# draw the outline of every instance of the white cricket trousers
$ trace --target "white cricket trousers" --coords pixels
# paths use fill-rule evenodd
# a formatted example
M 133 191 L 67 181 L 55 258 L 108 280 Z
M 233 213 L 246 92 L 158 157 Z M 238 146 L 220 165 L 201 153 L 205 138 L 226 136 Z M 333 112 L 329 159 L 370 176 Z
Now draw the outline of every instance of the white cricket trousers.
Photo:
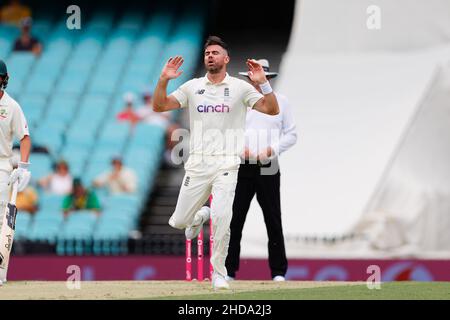
M 9 201 L 10 191 L 11 188 L 8 185 L 9 180 L 10 176 L 10 171 L 0 169 L 0 230 L 1 230 L 3 223 L 3 221 L 6 205 Z M 8 268 L 4 268 L 6 269 L 0 269 L 0 280 L 5 281 Z
M 3 223 L 3 218 L 5 206 L 8 201 L 9 203 L 10 189 L 11 189 L 8 185 L 9 180 L 10 176 L 10 172 L 5 170 L 0 169 L 0 231 Z
M 227 271 L 225 265 L 225 261 L 227 256 L 230 237 L 230 225 L 232 217 L 232 208 L 237 180 L 237 176 L 240 162 L 239 158 L 234 157 L 190 155 L 185 167 L 186 172 L 181 187 L 176 207 L 174 212 L 169 220 L 169 225 L 178 229 L 184 229 L 192 224 L 196 213 L 205 203 L 212 193 L 213 198 L 211 206 L 211 216 L 213 228 L 213 237 L 214 241 L 213 252 L 211 256 L 211 263 L 215 272 L 223 276 L 227 276 Z

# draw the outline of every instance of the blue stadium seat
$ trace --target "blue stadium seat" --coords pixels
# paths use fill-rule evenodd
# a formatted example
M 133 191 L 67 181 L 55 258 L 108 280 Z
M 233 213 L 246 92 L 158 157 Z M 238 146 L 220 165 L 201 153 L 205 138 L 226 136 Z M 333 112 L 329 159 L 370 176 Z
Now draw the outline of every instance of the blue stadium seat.
M 61 244 L 65 245 L 65 254 L 71 255 L 76 254 L 78 255 L 89 254 L 92 241 L 93 232 L 97 219 L 92 212 L 83 212 L 79 211 L 70 215 L 62 230 L 58 236 L 57 252 L 61 252 Z
M 32 177 L 35 181 L 45 176 L 51 171 L 52 163 L 52 159 L 49 155 L 45 154 L 37 153 L 32 153 L 30 156 L 30 169 L 32 172 Z
M 43 192 L 40 196 L 40 202 L 39 200 L 41 210 L 39 212 L 38 216 L 44 217 L 45 216 L 60 216 L 62 206 L 63 202 L 65 196 L 59 195 Z M 51 173 L 51 171 L 48 172 Z
M 90 148 L 93 145 L 94 141 L 93 137 L 98 127 L 99 118 L 94 116 L 91 122 L 86 122 L 90 120 L 87 118 L 78 119 L 72 122 L 70 129 L 66 132 L 66 145 L 75 146 L 82 146 L 86 148 Z
M 38 127 L 31 133 L 34 145 L 39 145 L 47 147 L 53 156 L 58 153 L 62 145 L 63 141 L 62 132 L 62 128 L 54 127 L 48 127 L 45 122 L 41 121 L 37 123 L 41 126 Z
M 94 58 L 94 62 L 97 56 L 101 51 L 102 50 L 103 42 L 100 38 L 100 36 L 96 36 L 95 34 L 91 34 L 90 36 L 85 38 L 79 43 L 74 52 L 74 57 L 79 58 Z
M 171 30 L 174 19 L 173 15 L 169 12 L 158 12 L 154 14 L 144 28 L 143 36 L 155 36 L 159 38 L 163 39 L 167 38 Z
M 165 142 L 164 135 L 165 137 L 165 129 L 159 126 L 141 124 L 136 127 L 133 135 L 130 140 L 130 147 L 143 147 L 151 149 L 157 153 L 161 152 Z
M 91 155 L 90 160 L 89 160 L 91 164 L 105 164 L 105 163 L 109 165 L 113 157 L 119 155 L 123 155 L 121 154 L 119 146 L 96 144 L 96 145 Z
M 19 211 L 18 212 L 16 216 L 15 233 L 15 240 L 20 240 L 27 239 L 29 234 L 29 229 L 32 218 L 31 214 L 27 212 Z
M 109 12 L 103 11 L 101 12 L 95 12 L 91 19 L 88 23 L 89 28 L 97 29 L 102 30 L 109 30 L 112 28 L 114 20 L 114 16 L 112 12 Z
M 89 77 L 89 73 L 69 72 L 65 72 L 64 74 L 58 83 L 56 87 L 57 93 L 61 93 L 70 94 L 80 95 L 83 91 Z
M 25 78 L 34 62 L 36 61 L 36 57 L 32 53 L 28 52 L 13 52 L 7 60 L 9 74 L 15 78 L 20 79 Z
M 111 138 L 112 139 L 116 139 L 120 141 L 129 137 L 131 128 L 130 124 L 117 121 L 111 121 L 107 123 L 106 123 L 104 127 L 102 129 L 100 133 L 100 139 L 103 137 Z
M 71 48 L 78 38 L 82 32 L 82 30 L 72 30 L 68 29 L 66 24 L 66 20 L 64 17 L 62 20 L 58 21 L 55 23 L 55 27 L 52 31 L 48 38 L 50 45 L 54 45 L 55 42 L 62 43 L 64 43 Z
M 142 203 L 141 199 L 136 195 L 134 194 L 116 194 L 110 196 L 104 206 L 106 211 L 107 210 L 123 210 L 126 212 L 134 211 L 139 210 Z
M 48 106 L 47 111 L 45 115 L 47 119 L 49 119 L 51 123 L 49 123 L 51 127 L 62 128 L 67 128 L 69 121 L 73 119 L 74 115 L 78 111 L 76 110 L 78 101 L 75 96 L 62 94 L 64 95 L 55 95 Z
M 71 169 L 71 173 L 72 173 L 74 177 L 81 177 L 83 178 L 82 181 L 85 182 L 84 176 L 85 170 L 86 160 L 88 157 L 87 155 L 86 159 L 80 159 L 82 158 L 76 159 L 71 159 L 69 162 L 70 167 Z
M 144 22 L 145 18 L 144 12 L 136 10 L 137 9 L 131 9 L 129 10 L 123 14 L 117 27 L 120 29 L 128 29 L 137 30 L 141 29 L 142 26 Z
M 30 77 L 23 90 L 28 93 L 35 94 L 42 94 L 49 95 L 54 87 L 56 80 L 56 76 L 54 75 L 43 73 L 39 74 L 38 72 L 34 72 Z
M 72 127 L 68 131 L 66 135 L 66 147 L 85 148 L 89 152 L 93 145 L 97 143 L 94 137 L 98 128 L 98 124 L 101 119 L 95 118 L 90 123 L 86 123 L 87 118 L 82 119 L 78 119 L 72 123 Z
M 113 93 L 116 87 L 118 82 L 119 74 L 114 75 L 107 78 L 103 78 L 100 74 L 94 78 L 92 82 L 92 84 L 89 88 L 89 93 L 94 93 L 111 94 Z
M 101 129 L 97 143 L 98 147 L 102 148 L 108 151 L 116 150 L 115 152 L 111 152 L 116 154 L 122 151 L 129 138 L 130 127 L 128 123 L 122 124 L 112 123 L 108 123 L 102 131 Z M 117 132 L 111 134 L 111 130 L 114 130 L 115 126 L 117 128 Z
M 93 55 L 88 57 L 80 56 L 72 56 L 70 60 L 67 62 L 66 66 L 65 73 L 69 75 L 73 74 L 82 73 L 89 75 L 90 75 L 90 72 L 94 69 L 96 62 L 96 57 L 97 56 Z
M 134 223 L 125 218 L 119 216 L 111 217 L 112 216 L 106 217 L 107 216 L 100 218 L 94 234 L 94 239 L 104 239 L 106 238 L 113 239 L 117 237 L 127 237 L 128 233 L 129 233 L 130 229 L 134 227 Z
M 114 255 L 123 254 L 127 254 L 127 242 L 128 236 L 130 229 L 129 225 L 121 223 L 123 221 L 116 221 L 108 219 L 102 219 L 99 223 L 94 233 L 93 238 L 93 253 L 98 255 L 99 254 Z
M 61 153 L 61 155 L 64 159 L 68 159 L 68 161 L 71 166 L 71 170 L 75 174 L 76 169 L 78 170 L 85 162 L 89 155 L 89 148 L 81 144 L 79 145 L 66 145 L 63 149 Z M 92 142 L 90 141 L 86 141 L 86 144 L 92 144 Z M 77 174 L 80 172 L 76 172 Z
M 64 59 L 56 59 L 51 55 L 44 55 L 37 60 L 35 65 L 32 70 L 30 78 L 31 77 L 41 76 L 38 80 L 54 81 L 60 74 L 62 68 L 64 63 Z
M 46 98 L 42 95 L 32 94 L 22 94 L 17 100 L 21 107 L 24 113 L 30 128 L 34 128 L 39 121 L 41 121 L 42 117 L 46 104 Z
M 9 54 L 12 48 L 12 43 L 10 40 L 3 38 L 0 35 L 0 57 L 7 57 Z
M 4 24 L 0 24 L 0 38 L 8 41 L 11 43 L 13 43 L 17 38 L 20 34 L 20 32 L 18 28 L 17 27 Z
M 25 112 L 29 112 L 32 110 L 40 110 L 40 111 L 44 110 L 44 109 L 46 105 L 46 98 L 44 95 L 32 94 L 23 94 L 17 101 L 21 106 L 23 111 Z
M 105 172 L 111 167 L 108 163 L 99 164 L 101 163 L 95 163 L 97 164 L 92 163 L 88 163 L 87 169 L 83 172 L 83 181 L 88 185 L 92 185 L 93 182 L 96 177 Z
M 63 224 L 63 215 L 61 210 L 57 213 L 52 211 L 52 214 L 44 214 L 40 212 L 34 217 L 34 221 L 30 229 L 29 238 L 30 240 L 39 241 L 46 241 L 50 243 L 55 243 L 58 235 L 61 231 L 61 227 Z
M 47 43 L 47 38 L 46 36 L 51 32 L 52 24 L 53 24 L 51 20 L 48 20 L 48 18 L 43 18 L 45 19 L 33 19 L 32 32 L 33 36 L 36 37 L 45 47 L 46 41 Z
M 94 229 L 97 221 L 97 216 L 93 212 L 86 210 L 80 210 L 70 214 L 67 219 L 62 228 L 58 236 L 59 239 L 70 239 L 74 240 L 80 239 L 80 240 L 92 238 Z
M 101 220 L 100 218 L 99 224 L 118 224 L 125 225 L 128 229 L 136 227 L 138 222 L 138 218 L 140 214 L 140 208 L 130 208 L 123 209 L 117 209 L 105 208 L 102 213 Z M 107 202 L 109 198 L 106 198 L 105 201 Z
M 39 64 L 35 68 L 40 71 L 56 69 L 59 72 L 61 68 L 66 61 L 67 58 L 71 52 L 71 46 L 70 42 L 63 39 L 55 41 L 49 43 L 48 47 L 46 47 L 39 60 Z

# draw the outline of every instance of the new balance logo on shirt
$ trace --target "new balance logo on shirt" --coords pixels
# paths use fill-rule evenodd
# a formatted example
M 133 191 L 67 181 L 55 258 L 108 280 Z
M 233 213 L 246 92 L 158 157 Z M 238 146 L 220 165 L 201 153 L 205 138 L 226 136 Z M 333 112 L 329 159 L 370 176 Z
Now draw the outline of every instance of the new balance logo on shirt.
M 195 94 L 201 95 L 204 94 L 205 90 L 206 89 L 200 89 L 196 91 Z

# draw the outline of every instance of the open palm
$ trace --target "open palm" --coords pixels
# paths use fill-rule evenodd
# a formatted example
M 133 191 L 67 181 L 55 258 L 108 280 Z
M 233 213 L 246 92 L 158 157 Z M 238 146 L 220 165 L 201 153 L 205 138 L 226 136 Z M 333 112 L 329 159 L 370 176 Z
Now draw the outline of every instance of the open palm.
M 174 79 L 178 77 L 182 74 L 182 71 L 178 71 L 179 67 L 180 68 L 184 61 L 182 57 L 181 56 L 177 56 L 174 58 L 171 57 L 163 68 L 161 76 L 164 78 L 169 80 Z
M 254 60 L 248 59 L 246 63 L 248 68 L 248 75 L 252 82 L 259 84 L 265 83 L 267 80 L 265 73 L 261 65 Z

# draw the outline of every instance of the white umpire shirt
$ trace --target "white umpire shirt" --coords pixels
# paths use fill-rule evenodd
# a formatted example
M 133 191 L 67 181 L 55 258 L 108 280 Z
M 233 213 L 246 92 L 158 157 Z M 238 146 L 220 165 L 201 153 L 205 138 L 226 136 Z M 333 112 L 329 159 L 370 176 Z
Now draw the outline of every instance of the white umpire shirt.
M 295 144 L 297 139 L 296 125 L 290 105 L 286 97 L 275 92 L 279 106 L 280 111 L 278 115 L 273 116 L 262 113 L 255 110 L 250 110 L 247 112 L 246 121 L 245 142 L 247 147 L 252 155 L 255 156 L 266 150 L 270 145 L 275 153 L 271 158 L 277 157 Z
M 12 167 L 10 160 L 13 155 L 12 150 L 14 135 L 18 140 L 22 140 L 24 136 L 29 135 L 28 125 L 23 112 L 19 104 L 4 91 L 1 99 L 0 100 L 0 170 L 5 170 L 10 171 Z

